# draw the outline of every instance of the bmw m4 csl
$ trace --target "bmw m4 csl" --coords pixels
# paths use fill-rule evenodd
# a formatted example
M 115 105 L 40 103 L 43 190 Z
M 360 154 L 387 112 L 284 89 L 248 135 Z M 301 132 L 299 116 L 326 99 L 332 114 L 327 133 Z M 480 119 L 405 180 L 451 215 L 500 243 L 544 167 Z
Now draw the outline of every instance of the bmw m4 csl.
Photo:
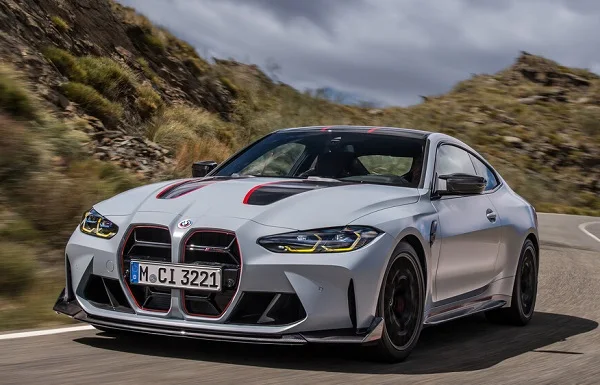
M 283 129 L 265 136 L 219 165 L 211 161 L 193 164 L 193 178 L 151 184 L 122 193 L 89 208 L 65 247 L 66 284 L 53 309 L 105 331 L 126 331 L 224 341 L 279 344 L 333 343 L 362 345 L 368 354 L 390 362 L 406 359 L 417 342 L 423 327 L 482 312 L 493 321 L 525 326 L 533 316 L 536 298 L 539 254 L 536 211 L 509 187 L 492 165 L 467 144 L 444 134 L 388 127 L 331 126 Z

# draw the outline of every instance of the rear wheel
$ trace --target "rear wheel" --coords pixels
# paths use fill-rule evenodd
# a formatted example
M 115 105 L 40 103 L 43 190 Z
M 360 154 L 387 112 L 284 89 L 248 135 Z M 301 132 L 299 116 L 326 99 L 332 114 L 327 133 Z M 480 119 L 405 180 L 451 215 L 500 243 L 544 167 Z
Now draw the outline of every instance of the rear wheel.
M 378 341 L 376 346 L 371 347 L 377 360 L 389 362 L 400 362 L 407 358 L 417 342 L 422 328 L 425 291 L 424 276 L 420 262 L 414 249 L 408 243 L 400 243 L 389 263 L 384 278 L 379 298 L 377 315 L 384 319 L 384 328 L 382 338 Z
M 511 303 L 511 307 L 507 308 L 498 309 L 486 312 L 486 316 L 490 321 L 495 322 L 523 326 L 527 324 L 533 317 L 537 293 L 538 275 L 538 257 L 536 249 L 532 241 L 528 239 L 524 244 L 521 253 L 514 282 Z

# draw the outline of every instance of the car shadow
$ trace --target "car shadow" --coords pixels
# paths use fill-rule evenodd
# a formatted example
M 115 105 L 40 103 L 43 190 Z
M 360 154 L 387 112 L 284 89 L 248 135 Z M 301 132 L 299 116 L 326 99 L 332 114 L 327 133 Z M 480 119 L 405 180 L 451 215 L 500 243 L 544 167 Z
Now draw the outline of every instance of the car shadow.
M 576 335 L 588 332 L 598 327 L 598 322 L 578 317 L 551 313 L 537 312 L 527 327 L 516 327 L 492 324 L 479 315 L 425 329 L 415 350 L 405 362 L 391 365 L 367 361 L 361 350 L 342 346 L 284 346 L 223 343 L 185 339 L 142 335 L 125 335 L 114 338 L 99 332 L 96 336 L 77 338 L 75 342 L 93 347 L 136 354 L 192 360 L 288 369 L 333 372 L 378 374 L 420 374 L 471 371 L 488 368 L 508 359 L 530 351 L 563 354 L 583 354 L 576 351 L 562 351 L 555 349 L 544 349 L 544 347 Z

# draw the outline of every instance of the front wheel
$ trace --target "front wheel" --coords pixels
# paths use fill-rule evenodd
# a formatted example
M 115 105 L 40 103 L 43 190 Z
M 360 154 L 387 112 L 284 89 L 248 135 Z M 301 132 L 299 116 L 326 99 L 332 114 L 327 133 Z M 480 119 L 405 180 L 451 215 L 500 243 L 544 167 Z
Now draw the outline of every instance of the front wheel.
M 526 325 L 533 317 L 537 293 L 538 277 L 538 257 L 536 249 L 532 241 L 528 239 L 523 245 L 514 282 L 510 307 L 492 310 L 485 313 L 488 320 L 494 322 L 522 326 Z
M 384 319 L 384 328 L 382 337 L 372 349 L 376 360 L 391 362 L 400 362 L 407 358 L 417 342 L 422 328 L 425 291 L 424 274 L 416 252 L 409 244 L 403 242 L 399 244 L 395 251 L 394 255 L 390 260 L 383 281 L 379 297 L 377 315 Z

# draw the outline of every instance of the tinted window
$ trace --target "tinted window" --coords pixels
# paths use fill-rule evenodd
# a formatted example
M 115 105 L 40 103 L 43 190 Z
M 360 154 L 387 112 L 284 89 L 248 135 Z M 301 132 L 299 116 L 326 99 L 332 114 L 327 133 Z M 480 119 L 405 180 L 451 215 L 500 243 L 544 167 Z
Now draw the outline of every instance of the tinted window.
M 457 147 L 449 145 L 443 145 L 439 148 L 436 163 L 436 170 L 438 175 L 444 175 L 458 173 L 475 174 L 475 170 L 472 162 L 471 162 L 469 153 Z
M 449 145 L 442 145 L 438 150 L 436 162 L 436 171 L 438 176 L 459 173 L 475 175 L 475 170 L 472 162 L 469 153 L 457 147 Z M 438 179 L 437 184 L 438 188 L 442 190 L 446 190 L 446 180 Z
M 485 190 L 486 191 L 494 189 L 499 183 L 492 170 L 488 167 L 476 157 L 472 155 L 470 155 L 476 170 L 477 175 L 483 177 L 487 180 L 487 184 Z
M 409 157 L 402 157 L 379 155 L 367 155 L 358 157 L 358 159 L 364 166 L 370 174 L 382 174 L 403 175 L 409 172 L 413 163 L 413 158 Z
M 424 139 L 384 134 L 368 134 L 364 132 L 346 131 L 327 132 L 319 131 L 297 131 L 291 130 L 274 133 L 258 141 L 218 168 L 213 176 L 241 176 L 282 177 L 303 179 L 313 177 L 331 178 L 346 182 L 384 184 L 417 188 L 421 178 L 425 143 Z
M 258 174 L 264 176 L 283 176 L 288 175 L 294 165 L 304 151 L 305 146 L 301 144 L 292 142 L 283 144 L 267 152 L 253 161 L 238 174 L 243 175 L 254 175 Z

